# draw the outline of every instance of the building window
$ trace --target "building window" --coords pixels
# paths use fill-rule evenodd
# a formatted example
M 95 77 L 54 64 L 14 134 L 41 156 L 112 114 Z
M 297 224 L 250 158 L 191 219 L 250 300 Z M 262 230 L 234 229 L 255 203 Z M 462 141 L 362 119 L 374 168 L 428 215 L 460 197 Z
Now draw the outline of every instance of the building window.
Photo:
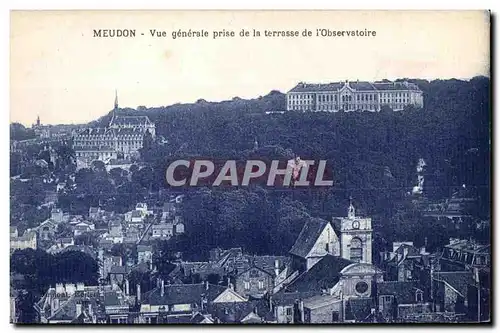
M 286 310 L 286 315 L 288 316 L 292 316 L 293 312 L 293 311 L 292 307 L 287 307 Z
M 245 290 L 249 290 L 250 288 L 250 283 L 246 281 L 244 283 L 244 288 Z
M 421 291 L 417 291 L 416 294 L 416 302 L 418 303 L 422 303 L 423 301 L 423 293 Z
M 326 252 L 330 252 L 329 244 L 330 245 L 329 243 L 325 243 L 325 250 Z
M 353 238 L 351 241 L 350 255 L 350 259 L 355 262 L 359 262 L 362 261 L 362 241 L 358 238 Z
M 333 311 L 332 314 L 332 322 L 338 322 L 339 320 L 339 312 L 335 311 Z
M 369 287 L 367 283 L 363 281 L 359 281 L 355 286 L 355 289 L 357 293 L 362 294 L 366 293 L 368 291 Z
M 260 290 L 264 289 L 264 282 L 263 281 L 259 281 L 258 284 L 259 289 L 262 289 Z

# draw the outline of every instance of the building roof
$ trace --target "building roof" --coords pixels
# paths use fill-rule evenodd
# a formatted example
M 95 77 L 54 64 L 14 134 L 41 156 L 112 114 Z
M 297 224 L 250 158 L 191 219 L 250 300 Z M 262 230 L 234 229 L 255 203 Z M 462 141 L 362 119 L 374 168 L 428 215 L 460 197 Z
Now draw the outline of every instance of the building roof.
M 138 217 L 142 218 L 142 212 L 138 210 L 136 210 L 132 211 L 132 215 L 131 213 L 132 218 L 136 218 Z
M 154 125 L 147 116 L 114 116 L 110 124 L 110 127 L 117 126 L 145 125 Z
M 150 245 L 138 245 L 137 248 L 137 252 L 152 252 L 152 246 Z
M 374 306 L 373 302 L 371 298 L 352 298 L 347 301 L 345 308 L 345 320 L 354 320 L 357 322 L 368 322 L 372 321 L 373 316 L 371 311 Z
M 99 207 L 91 207 L 89 208 L 89 212 L 90 214 L 94 213 L 98 213 L 99 211 Z
M 226 287 L 216 285 L 208 284 L 208 289 L 205 283 L 199 283 L 201 284 L 164 285 L 164 295 L 161 297 L 161 288 L 158 287 L 145 294 L 143 304 L 158 305 L 190 304 L 200 304 L 203 295 L 206 297 L 208 302 L 212 301 L 226 289 Z
M 128 270 L 126 266 L 119 266 L 113 265 L 110 269 L 110 274 L 127 274 L 128 272 Z
M 401 82 L 374 82 L 360 81 L 348 81 L 348 86 L 352 89 L 359 91 L 377 91 L 400 90 L 404 90 L 421 91 L 416 84 L 410 83 L 405 81 Z M 346 84 L 346 82 L 335 82 L 323 84 L 317 84 L 305 83 L 301 82 L 294 87 L 288 92 L 333 92 L 341 90 Z
M 157 224 L 152 226 L 152 229 L 155 230 L 172 230 L 174 225 L 171 223 L 164 223 L 160 224 Z
M 388 296 L 393 295 L 397 304 L 413 304 L 417 303 L 416 298 L 416 293 L 418 289 L 423 292 L 424 288 L 419 286 L 417 281 L 389 281 L 387 282 L 377 282 L 377 293 L 379 297 L 384 295 Z M 427 298 L 426 292 L 423 295 L 424 302 Z
M 213 318 L 217 318 L 223 323 L 239 323 L 243 321 L 243 319 L 253 312 L 259 317 L 262 318 L 266 317 L 270 311 L 267 302 L 264 300 L 251 300 L 253 301 L 242 302 L 220 303 L 215 303 L 209 304 L 208 308 L 208 312 L 212 315 Z M 262 320 L 258 320 L 257 322 L 262 322 Z M 245 323 L 249 323 L 246 320 Z
M 433 279 L 435 280 L 444 282 L 464 297 L 467 297 L 468 291 L 469 286 L 476 286 L 476 282 L 475 282 L 473 277 L 473 273 L 469 271 L 456 271 L 452 272 L 438 272 L 434 273 Z
M 309 298 L 305 299 L 304 302 L 304 307 L 306 307 L 310 309 L 314 309 L 323 307 L 339 301 L 341 300 L 337 297 L 332 295 L 319 295 Z
M 314 291 L 319 292 L 331 288 L 339 281 L 342 269 L 353 263 L 352 261 L 343 258 L 330 255 L 326 255 L 316 264 L 309 270 L 300 275 L 289 285 L 285 288 L 286 292 L 297 292 Z
M 94 259 L 96 259 L 96 254 L 94 250 L 90 247 L 86 245 L 71 245 L 61 250 L 61 253 L 64 253 L 72 251 L 79 251 L 84 253 L 90 256 Z
M 472 253 L 483 252 L 484 254 L 485 250 L 489 250 L 490 246 L 491 245 L 482 245 L 472 241 L 464 239 L 462 240 L 458 240 L 452 239 L 449 244 L 444 247 L 446 248 L 453 249 L 459 251 L 464 251 Z
M 289 252 L 290 254 L 305 258 L 309 253 L 313 247 L 321 233 L 329 223 L 328 221 L 318 218 L 309 218 L 305 223 L 296 241 Z

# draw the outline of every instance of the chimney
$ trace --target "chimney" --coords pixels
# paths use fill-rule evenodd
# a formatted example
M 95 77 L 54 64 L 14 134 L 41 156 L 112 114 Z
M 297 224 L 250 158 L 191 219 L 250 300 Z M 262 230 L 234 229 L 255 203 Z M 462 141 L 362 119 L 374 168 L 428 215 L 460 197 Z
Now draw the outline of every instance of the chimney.
M 129 280 L 127 279 L 125 279 L 125 295 L 128 296 L 129 296 Z
M 404 258 L 406 258 L 408 254 L 408 247 L 405 246 L 403 250 L 404 252 Z
M 273 309 L 272 295 L 269 295 L 269 308 L 271 312 Z
M 136 289 L 137 287 L 137 295 L 136 297 L 138 302 L 142 301 L 141 300 L 141 289 L 140 284 L 137 284 Z
M 205 282 L 205 286 L 206 290 L 209 290 L 209 284 L 208 280 L 206 281 Z
M 162 278 L 161 283 L 161 297 L 165 296 L 164 295 L 164 288 L 165 290 L 164 285 L 164 281 Z
M 82 312 L 82 304 L 78 302 L 76 305 L 76 317 L 80 316 L 80 315 Z
M 301 323 L 304 323 L 305 320 L 304 315 L 304 303 L 302 299 L 300 299 L 299 304 L 300 318 L 301 316 Z

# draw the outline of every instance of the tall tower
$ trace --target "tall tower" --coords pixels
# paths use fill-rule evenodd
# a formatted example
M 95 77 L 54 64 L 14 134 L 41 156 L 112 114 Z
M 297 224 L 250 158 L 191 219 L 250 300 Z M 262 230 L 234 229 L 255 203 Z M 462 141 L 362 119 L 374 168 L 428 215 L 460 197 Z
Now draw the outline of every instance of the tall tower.
M 112 123 L 113 123 L 116 116 L 117 116 L 117 112 L 119 107 L 118 102 L 118 98 L 117 91 L 115 88 L 115 96 L 114 107 L 112 112 L 112 116 L 110 121 L 109 124 L 110 127 Z
M 347 217 L 340 218 L 341 224 L 341 257 L 357 262 L 372 263 L 372 233 L 371 218 L 360 217 L 355 215 L 355 209 L 352 203 L 352 199 L 350 199 L 350 203 L 347 214 Z
M 37 117 L 36 124 L 38 128 L 40 125 L 40 118 L 38 114 Z
M 117 91 L 115 88 L 115 97 L 114 106 L 114 110 L 117 111 L 119 106 L 118 105 L 118 98 Z

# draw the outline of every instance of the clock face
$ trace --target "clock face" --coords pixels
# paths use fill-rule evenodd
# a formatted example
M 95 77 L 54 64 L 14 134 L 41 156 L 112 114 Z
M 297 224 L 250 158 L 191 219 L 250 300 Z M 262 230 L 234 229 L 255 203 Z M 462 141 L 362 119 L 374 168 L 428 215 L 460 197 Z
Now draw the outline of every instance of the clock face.
M 359 222 L 358 221 L 354 221 L 352 224 L 353 229 L 359 229 Z

